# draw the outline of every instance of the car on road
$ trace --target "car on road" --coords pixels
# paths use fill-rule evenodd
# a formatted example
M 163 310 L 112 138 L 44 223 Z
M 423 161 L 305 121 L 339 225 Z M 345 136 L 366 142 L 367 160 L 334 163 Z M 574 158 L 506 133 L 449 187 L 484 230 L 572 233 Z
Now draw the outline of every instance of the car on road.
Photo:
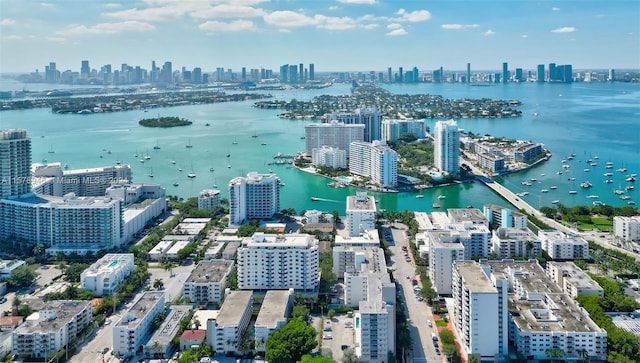
M 105 324 L 106 325 L 110 325 L 111 324 L 111 320 L 110 319 L 106 319 Z
M 329 334 L 325 334 L 324 336 L 323 334 L 323 339 L 326 340 L 331 340 L 332 338 L 333 337 Z
M 7 302 L 7 298 L 6 297 L 2 297 L 0 300 L 0 304 L 6 303 Z

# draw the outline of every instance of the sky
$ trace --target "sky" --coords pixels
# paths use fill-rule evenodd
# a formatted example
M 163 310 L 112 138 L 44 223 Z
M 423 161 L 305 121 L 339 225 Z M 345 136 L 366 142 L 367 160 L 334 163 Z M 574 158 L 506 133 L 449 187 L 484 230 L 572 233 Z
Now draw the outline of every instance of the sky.
M 475 70 L 500 70 L 504 61 L 512 68 L 535 69 L 537 64 L 572 64 L 574 69 L 640 68 L 640 0 L 531 1 L 527 0 L 256 0 L 139 0 L 118 1 L 74 0 L 43 1 L 23 0 L 0 0 L 0 73 L 43 71 L 48 62 L 56 62 L 58 70 L 79 71 L 81 60 L 89 60 L 91 68 L 99 69 L 102 65 L 111 64 L 115 70 L 123 63 L 149 69 L 153 59 L 158 65 L 171 60 L 174 69 L 201 67 L 206 73 L 222 67 L 239 71 L 240 67 L 273 69 L 276 73 L 282 64 L 314 63 L 316 72 L 333 71 L 385 71 L 389 67 L 429 71 L 441 67 L 451 70 L 464 70 L 468 61 Z

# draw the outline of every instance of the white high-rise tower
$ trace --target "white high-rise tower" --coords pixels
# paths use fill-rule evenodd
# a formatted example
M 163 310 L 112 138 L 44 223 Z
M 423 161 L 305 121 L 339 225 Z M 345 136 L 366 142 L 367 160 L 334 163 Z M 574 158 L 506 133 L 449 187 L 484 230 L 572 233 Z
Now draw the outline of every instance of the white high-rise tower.
M 440 121 L 436 123 L 435 128 L 434 163 L 436 168 L 442 171 L 452 174 L 459 174 L 460 135 L 459 129 L 455 120 L 450 120 L 446 121 Z
M 20 129 L 10 129 L 8 130 L 0 130 L 0 199 L 6 198 L 10 196 L 25 194 L 31 192 L 31 140 L 27 136 L 26 130 Z

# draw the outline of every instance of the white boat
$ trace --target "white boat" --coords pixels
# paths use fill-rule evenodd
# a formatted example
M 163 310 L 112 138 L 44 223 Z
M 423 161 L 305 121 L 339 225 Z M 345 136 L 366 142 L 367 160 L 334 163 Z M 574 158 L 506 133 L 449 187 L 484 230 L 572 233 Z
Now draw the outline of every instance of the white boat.
M 591 170 L 587 168 L 586 169 L 585 167 L 584 172 L 588 172 Z
M 441 207 L 441 205 L 437 203 L 433 203 L 432 205 L 433 206 L 431 207 L 436 209 Z
M 189 173 L 187 176 L 190 178 L 195 178 L 196 176 L 196 174 L 194 173 Z
M 179 184 L 178 182 L 174 182 L 173 185 L 174 186 L 176 187 L 180 185 Z
M 628 190 L 633 190 L 634 188 L 634 186 L 632 185 L 628 185 L 630 186 L 626 186 L 625 189 Z
M 585 188 L 590 188 L 592 187 L 592 183 L 588 182 L 590 181 L 585 181 L 580 184 L 580 187 Z
M 529 192 L 519 192 L 521 193 L 517 193 L 516 196 L 521 197 L 523 197 L 529 194 Z
M 627 195 L 621 195 L 619 198 L 622 200 L 627 200 L 631 199 L 631 197 Z
M 629 177 L 624 180 L 627 182 L 635 182 L 636 180 L 636 178 L 632 176 Z
M 547 189 L 542 189 L 541 192 L 544 193 L 546 193 L 550 191 Z
M 605 180 L 605 183 L 613 183 L 613 180 L 609 179 Z
M 616 170 L 619 172 L 626 172 L 627 170 L 627 168 L 623 167 Z
M 558 200 L 554 200 L 553 199 L 552 204 L 558 204 L 561 202 Z
M 613 176 L 613 174 L 609 172 L 608 173 L 604 173 L 604 176 L 609 177 Z
M 192 148 L 193 146 L 191 143 L 190 139 L 189 137 L 188 142 L 185 146 L 187 148 Z
M 595 206 L 604 206 L 605 204 L 603 202 L 599 201 L 593 201 L 592 205 Z
M 420 199 L 425 197 L 423 196 L 425 195 L 418 194 L 420 195 L 416 195 L 416 198 Z
M 569 191 L 569 194 L 573 194 L 571 195 L 577 194 L 577 191 L 573 190 Z
M 440 195 L 436 198 L 440 199 L 444 199 L 447 197 L 444 195 Z
M 549 187 L 551 188 L 549 189 L 553 189 L 553 190 L 557 189 L 557 186 L 553 185 Z
M 587 198 L 592 199 L 597 199 L 600 197 L 596 195 L 590 195 L 588 196 L 587 197 Z

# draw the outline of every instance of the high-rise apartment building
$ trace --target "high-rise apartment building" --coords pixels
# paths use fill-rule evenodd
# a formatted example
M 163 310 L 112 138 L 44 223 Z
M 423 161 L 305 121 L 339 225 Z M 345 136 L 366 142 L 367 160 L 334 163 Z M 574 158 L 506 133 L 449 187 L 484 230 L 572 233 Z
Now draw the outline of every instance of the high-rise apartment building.
M 451 295 L 452 291 L 452 265 L 454 261 L 464 260 L 464 246 L 460 243 L 456 237 L 452 237 L 449 231 L 430 231 L 425 233 L 428 239 L 429 251 L 429 278 L 433 284 L 433 288 L 437 291 L 439 295 Z
M 527 258 L 531 258 L 540 257 L 542 254 L 542 248 L 540 239 L 528 229 L 512 228 L 502 228 L 502 227 L 493 231 L 491 242 L 492 244 L 492 252 L 501 259 L 522 257 Z
M 368 196 L 366 192 L 356 192 L 356 196 L 347 196 L 347 204 L 346 208 L 347 222 L 347 227 L 349 232 L 349 236 L 359 236 L 366 231 L 375 229 L 375 215 L 377 210 L 374 197 L 372 196 Z
M 314 64 L 312 63 L 310 64 L 309 65 L 309 79 L 310 81 L 314 81 L 315 79 L 315 75 Z
M 329 121 L 336 120 L 345 124 L 361 124 L 365 125 L 363 141 L 370 142 L 381 139 L 381 132 L 382 116 L 376 108 L 360 108 L 352 112 L 333 112 L 325 118 Z
M 538 65 L 537 66 L 537 80 L 535 80 L 539 83 L 544 83 L 545 81 L 545 68 L 544 64 L 540 64 Z
M 349 146 L 352 141 L 364 141 L 364 131 L 366 126 L 362 124 L 346 124 L 343 122 L 331 121 L 328 123 L 314 123 L 305 125 L 305 140 L 306 146 L 305 151 L 307 155 L 313 155 L 313 149 L 317 149 L 326 146 L 339 149 L 346 151 L 348 156 Z
M 90 77 L 90 70 L 89 61 L 87 60 L 82 60 L 81 62 L 81 66 L 80 77 L 84 79 L 86 79 Z
M 459 174 L 460 135 L 459 129 L 455 120 L 450 120 L 446 121 L 438 121 L 435 126 L 434 135 L 435 139 L 434 152 L 434 161 L 435 167 L 441 171 L 456 175 Z
M 483 206 L 483 211 L 485 215 L 489 222 L 494 224 L 498 227 L 507 227 L 520 228 L 524 229 L 528 228 L 528 219 L 526 215 L 516 211 L 496 205 L 489 204 Z
M 381 141 L 394 142 L 400 139 L 403 134 L 410 134 L 419 139 L 422 139 L 426 137 L 426 131 L 424 123 L 424 120 L 404 119 L 400 120 L 392 119 L 386 119 L 382 121 Z
M 323 166 L 330 167 L 336 169 L 347 169 L 347 154 L 346 150 L 325 146 L 320 147 L 322 148 L 314 148 L 312 154 L 312 164 L 316 166 Z
M 471 83 L 471 63 L 467 63 L 466 74 L 466 81 L 467 83 Z
M 280 235 L 260 233 L 256 233 L 251 237 L 243 239 L 242 244 L 237 253 L 238 273 L 238 288 L 242 290 L 248 290 L 293 289 L 303 291 L 315 291 L 319 283 L 319 242 L 314 236 L 306 234 L 288 234 Z
M 508 63 L 506 62 L 505 61 L 502 65 L 502 83 L 506 84 L 507 83 L 508 83 L 509 78 Z
M 0 200 L 12 196 L 24 194 L 31 192 L 31 140 L 27 135 L 26 130 L 20 129 L 11 129 L 7 130 L 0 130 Z
M 398 172 L 397 174 L 398 157 L 397 153 L 384 142 L 375 139 L 372 143 L 356 141 L 351 143 L 349 147 L 349 169 L 350 173 L 370 178 L 372 182 L 383 188 L 395 188 L 397 185 Z
M 614 235 L 616 239 L 620 239 L 626 242 L 632 241 L 636 242 L 640 241 L 640 216 L 633 216 L 629 217 L 625 216 L 614 216 L 613 221 Z
M 249 172 L 246 177 L 238 177 L 231 180 L 228 186 L 229 190 L 230 224 L 241 224 L 244 220 L 251 219 L 263 219 L 271 217 L 280 210 L 279 192 L 280 182 L 279 178 L 274 174 L 260 174 L 256 172 Z

